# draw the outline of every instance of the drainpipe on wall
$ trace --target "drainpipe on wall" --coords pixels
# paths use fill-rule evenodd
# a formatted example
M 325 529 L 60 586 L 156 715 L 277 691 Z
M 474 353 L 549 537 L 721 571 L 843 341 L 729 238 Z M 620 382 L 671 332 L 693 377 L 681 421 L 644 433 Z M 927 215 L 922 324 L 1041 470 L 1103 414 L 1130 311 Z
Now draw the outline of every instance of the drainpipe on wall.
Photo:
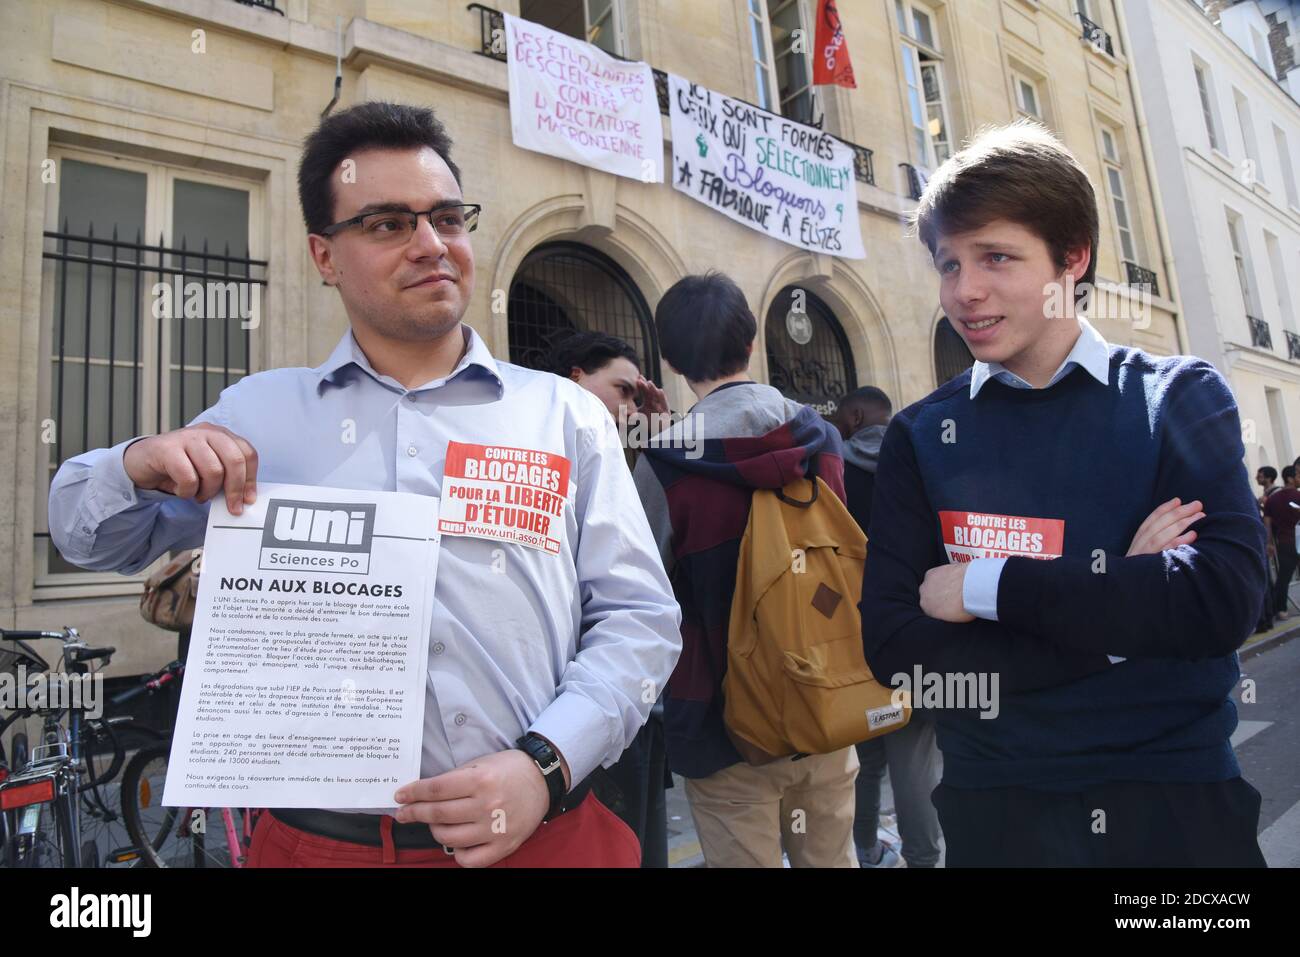
M 1175 305 L 1175 328 L 1180 354 L 1188 354 L 1190 348 L 1172 251 L 1154 157 L 1152 150 L 1146 113 L 1136 79 L 1136 50 L 1131 41 L 1121 3 L 1114 3 L 1113 8 L 1128 60 L 1127 78 L 1136 118 L 1144 165 L 1152 195 L 1158 242 L 1166 280 L 1168 297 Z M 1171 148 L 1178 149 L 1178 144 L 1170 144 Z
M 328 114 L 337 103 L 340 97 L 342 77 L 341 68 L 341 61 L 343 45 L 342 16 L 337 16 L 336 21 L 337 47 L 336 60 L 336 75 L 334 80 L 333 97 L 322 111 L 320 115 L 322 119 Z

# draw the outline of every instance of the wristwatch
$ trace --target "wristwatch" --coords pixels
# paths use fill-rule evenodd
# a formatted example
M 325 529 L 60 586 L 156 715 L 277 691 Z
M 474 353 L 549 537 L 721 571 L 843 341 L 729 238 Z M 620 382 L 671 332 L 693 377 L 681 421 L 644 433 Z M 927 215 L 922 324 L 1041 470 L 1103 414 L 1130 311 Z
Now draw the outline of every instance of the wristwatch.
M 542 821 L 549 821 L 558 814 L 566 792 L 564 777 L 560 756 L 548 742 L 530 731 L 517 741 L 516 746 L 532 758 L 540 770 L 547 785 L 551 804 Z

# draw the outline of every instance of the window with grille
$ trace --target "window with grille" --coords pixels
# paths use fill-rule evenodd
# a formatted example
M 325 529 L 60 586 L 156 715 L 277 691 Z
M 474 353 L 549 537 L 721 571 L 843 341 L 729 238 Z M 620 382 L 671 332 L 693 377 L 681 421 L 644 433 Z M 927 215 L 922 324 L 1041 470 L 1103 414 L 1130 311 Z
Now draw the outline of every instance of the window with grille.
M 260 213 L 260 193 L 254 185 L 205 173 L 79 151 L 56 152 L 57 198 L 47 211 L 42 274 L 42 365 L 39 376 L 42 443 L 38 448 L 38 490 L 35 569 L 37 586 L 79 586 L 122 582 L 119 576 L 85 572 L 65 561 L 51 545 L 46 524 L 48 487 L 61 463 L 90 449 L 109 447 L 130 438 L 179 428 L 215 402 L 221 389 L 251 372 L 252 339 L 264 317 L 265 261 L 251 257 L 252 222 Z
M 659 383 L 659 351 L 651 313 L 645 299 L 625 271 L 611 259 L 593 248 L 574 243 L 561 242 L 542 245 L 528 255 L 514 276 L 509 294 L 507 314 L 510 362 L 530 368 L 541 368 L 548 353 L 559 340 L 576 331 L 602 332 L 623 339 L 636 350 L 643 375 Z
M 952 326 L 950 321 L 945 315 L 937 324 L 934 336 L 934 354 L 936 386 L 941 385 L 963 372 L 974 364 L 974 358 L 961 336 Z
M 856 372 L 851 350 L 841 325 L 830 308 L 818 297 L 801 287 L 789 286 L 780 292 L 768 310 L 765 322 L 765 335 L 770 384 L 789 398 L 811 406 L 824 415 L 832 413 L 843 395 L 857 387 Z

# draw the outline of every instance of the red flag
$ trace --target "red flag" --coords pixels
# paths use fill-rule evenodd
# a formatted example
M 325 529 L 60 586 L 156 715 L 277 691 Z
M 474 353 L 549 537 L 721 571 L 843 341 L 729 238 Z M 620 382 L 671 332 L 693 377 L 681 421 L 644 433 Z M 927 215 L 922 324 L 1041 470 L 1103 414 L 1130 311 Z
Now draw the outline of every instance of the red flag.
M 814 85 L 838 85 L 856 89 L 856 83 L 835 0 L 819 0 L 815 38 L 813 81 Z

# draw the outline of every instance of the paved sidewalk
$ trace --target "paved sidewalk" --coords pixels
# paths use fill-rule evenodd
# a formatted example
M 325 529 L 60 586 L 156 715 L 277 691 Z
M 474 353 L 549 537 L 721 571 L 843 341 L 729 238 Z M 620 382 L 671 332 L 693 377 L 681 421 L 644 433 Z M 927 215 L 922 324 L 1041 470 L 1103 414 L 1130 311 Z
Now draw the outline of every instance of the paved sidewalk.
M 667 792 L 669 851 L 669 866 L 673 868 L 704 867 L 704 860 L 692 820 L 681 777 L 674 774 L 674 787 Z M 887 772 L 882 785 L 880 823 L 877 836 L 891 843 L 897 852 L 902 845 L 898 834 L 893 795 L 889 777 Z M 940 866 L 943 866 L 943 852 L 941 844 Z

